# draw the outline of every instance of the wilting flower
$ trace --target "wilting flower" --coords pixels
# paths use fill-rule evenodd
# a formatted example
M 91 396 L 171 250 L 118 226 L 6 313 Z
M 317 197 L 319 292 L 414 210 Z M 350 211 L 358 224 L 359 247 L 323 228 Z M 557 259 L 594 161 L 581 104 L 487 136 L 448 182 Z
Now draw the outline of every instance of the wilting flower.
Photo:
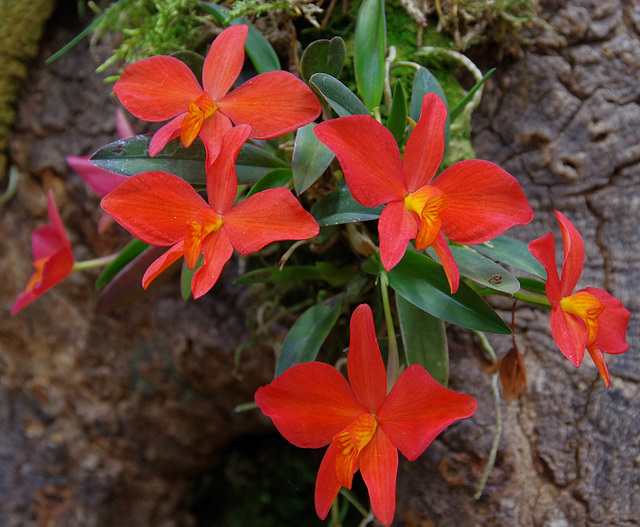
M 31 240 L 35 271 L 27 283 L 23 292 L 19 294 L 11 310 L 11 316 L 15 314 L 42 294 L 62 281 L 73 271 L 74 261 L 73 253 L 51 191 L 47 195 L 47 211 L 51 223 L 38 228 L 32 233 Z
M 102 199 L 102 208 L 137 238 L 152 245 L 172 247 L 148 268 L 143 278 L 143 287 L 147 287 L 151 281 L 170 265 L 183 256 L 189 269 L 196 269 L 201 254 L 204 258 L 202 264 L 192 278 L 192 292 L 195 299 L 202 296 L 215 284 L 225 263 L 230 259 L 234 248 L 245 255 L 259 250 L 273 241 L 307 239 L 319 233 L 319 226 L 310 214 L 304 210 L 290 191 L 285 188 L 270 189 L 255 194 L 233 207 L 238 187 L 234 164 L 240 149 L 249 136 L 249 125 L 240 125 L 231 129 L 224 137 L 222 149 L 216 160 L 207 170 L 207 182 L 208 204 L 184 179 L 162 171 L 147 172 L 131 177 Z
M 302 363 L 289 368 L 268 385 L 257 390 L 255 400 L 262 412 L 272 419 L 279 432 L 291 443 L 302 448 L 318 448 L 329 445 L 318 472 L 315 493 L 315 503 L 317 515 L 324 520 L 341 486 L 351 489 L 353 476 L 360 469 L 369 493 L 373 511 L 379 522 L 386 526 L 392 523 L 395 512 L 395 491 L 398 463 L 398 449 L 411 461 L 417 459 L 440 432 L 456 420 L 471 416 L 477 407 L 477 401 L 469 395 L 459 394 L 440 385 L 420 365 L 412 365 L 402 373 L 388 394 L 385 368 L 376 339 L 372 312 L 368 305 L 362 303 L 353 313 L 350 326 L 351 334 L 347 362 L 348 382 L 338 370 L 327 364 L 319 362 Z
M 453 242 L 461 244 L 478 244 L 497 236 L 513 226 L 528 224 L 534 216 L 518 182 L 499 166 L 484 160 L 467 160 L 456 163 L 434 178 L 443 158 L 445 147 L 444 129 L 447 113 L 446 105 L 437 95 L 430 93 L 423 98 L 421 116 L 407 142 L 402 161 L 397 144 L 389 130 L 369 116 L 357 115 L 330 120 L 316 126 L 314 130 L 319 140 L 334 152 L 343 168 L 347 184 L 355 200 L 368 208 L 387 203 L 379 220 L 380 254 L 383 267 L 389 271 L 401 260 L 411 239 L 416 239 L 416 249 L 421 250 L 433 246 L 445 270 L 452 292 L 457 290 L 459 283 L 459 272 L 444 235 Z
M 602 353 L 619 354 L 625 352 L 629 347 L 626 342 L 626 332 L 630 317 L 630 313 L 620 301 L 602 289 L 588 287 L 573 293 L 583 269 L 585 255 L 582 237 L 573 224 L 560 211 L 555 211 L 563 237 L 564 259 L 560 278 L 556 266 L 555 245 L 553 232 L 531 242 L 528 247 L 533 256 L 543 265 L 547 273 L 546 293 L 552 308 L 550 322 L 552 335 L 561 352 L 577 367 L 581 364 L 586 349 L 594 361 L 607 387 L 610 385 L 610 376 Z
M 276 71 L 257 75 L 234 90 L 229 91 L 241 72 L 245 56 L 244 45 L 248 30 L 247 25 L 235 25 L 226 29 L 214 40 L 204 62 L 201 87 L 193 72 L 181 61 L 169 56 L 155 56 L 137 61 L 126 68 L 113 90 L 125 107 L 138 118 L 155 123 L 172 119 L 157 131 L 150 144 L 149 153 L 153 157 L 172 139 L 180 136 L 183 145 L 188 148 L 198 135 L 204 141 L 209 165 L 218 156 L 224 134 L 235 124 L 248 124 L 252 126 L 251 137 L 258 139 L 269 139 L 281 136 L 313 121 L 321 113 L 321 104 L 305 83 L 288 72 Z

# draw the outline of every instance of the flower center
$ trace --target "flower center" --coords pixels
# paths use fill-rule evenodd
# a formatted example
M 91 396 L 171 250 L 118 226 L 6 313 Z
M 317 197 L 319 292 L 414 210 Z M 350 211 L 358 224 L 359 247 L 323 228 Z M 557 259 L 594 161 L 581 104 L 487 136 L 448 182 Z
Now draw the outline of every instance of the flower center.
M 598 330 L 598 318 L 601 313 L 605 309 L 605 305 L 597 298 L 586 291 L 579 291 L 569 296 L 561 299 L 560 306 L 565 313 L 574 315 L 580 319 L 585 323 L 587 330 L 587 346 L 591 345 L 595 340 Z
M 360 453 L 363 449 L 371 440 L 377 428 L 377 423 L 374 417 L 370 414 L 364 413 L 356 419 L 344 430 L 333 437 L 332 442 L 337 448 L 336 465 L 336 475 L 341 485 L 346 488 L 350 489 L 352 485 L 352 479 L 355 471 L 354 467 Z
M 198 210 L 194 218 L 187 222 L 188 232 L 184 240 L 184 256 L 187 267 L 192 270 L 197 266 L 198 260 L 202 251 L 201 249 L 204 239 L 210 234 L 216 232 L 221 228 L 223 223 L 222 217 L 215 212 L 212 208 L 208 207 Z
M 189 147 L 193 142 L 197 136 L 206 118 L 210 117 L 216 112 L 217 108 L 216 104 L 208 93 L 204 92 L 197 98 L 190 103 L 188 111 L 182 122 L 180 135 L 182 143 L 184 147 Z
M 438 189 L 429 185 L 425 186 L 410 194 L 406 197 L 404 201 L 406 209 L 417 214 L 419 218 L 419 225 L 418 234 L 416 238 L 416 247 L 419 251 L 425 249 L 432 245 L 441 228 L 442 222 L 440 215 L 443 211 L 449 207 L 450 201 L 446 195 Z
M 43 276 L 43 272 L 44 266 L 49 259 L 49 257 L 45 257 L 37 260 L 33 262 L 33 266 L 35 267 L 35 271 L 28 281 L 25 287 L 25 292 L 28 293 L 41 283 Z

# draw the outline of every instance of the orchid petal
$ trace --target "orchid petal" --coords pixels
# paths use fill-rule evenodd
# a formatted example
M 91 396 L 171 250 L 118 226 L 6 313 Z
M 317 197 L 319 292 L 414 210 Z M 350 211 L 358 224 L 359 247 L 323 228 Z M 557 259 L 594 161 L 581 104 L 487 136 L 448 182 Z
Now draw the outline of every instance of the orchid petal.
M 586 291 L 596 297 L 605 305 L 605 310 L 598 316 L 598 330 L 594 344 L 599 349 L 603 352 L 613 354 L 619 354 L 627 351 L 629 347 L 626 341 L 626 333 L 630 318 L 630 313 L 618 299 L 601 289 L 588 287 Z
M 139 174 L 131 177 L 101 200 L 102 208 L 135 237 L 149 244 L 161 246 L 172 245 L 184 238 L 187 232 L 187 224 L 200 209 L 208 206 L 188 182 L 167 172 L 154 171 Z
M 191 285 L 193 297 L 195 299 L 199 298 L 209 291 L 217 281 L 225 264 L 231 257 L 233 253 L 233 249 L 224 230 L 220 230 L 207 236 L 202 243 L 202 251 L 204 255 L 204 260 L 203 264 L 194 274 Z
M 136 133 L 126 117 L 124 112 L 122 108 L 118 108 L 115 113 L 115 121 L 116 131 L 118 135 L 121 139 L 124 139 L 132 137 L 136 135 Z
M 207 166 L 211 164 L 216 159 L 220 152 L 224 135 L 230 131 L 233 127 L 230 119 L 226 116 L 219 112 L 215 112 L 213 115 L 205 120 L 200 130 L 199 135 L 204 144 L 206 152 Z
M 450 206 L 441 212 L 443 233 L 454 242 L 464 244 L 478 244 L 494 238 L 515 225 L 526 225 L 533 219 L 533 211 L 516 179 L 500 167 L 490 162 L 476 159 L 459 162 L 448 168 L 433 181 L 432 185 L 443 191 L 450 200 Z
M 428 184 L 434 177 L 442 161 L 445 150 L 445 133 L 444 129 L 447 116 L 447 110 L 446 106 L 440 97 L 434 93 L 428 93 L 423 97 L 421 114 L 418 123 L 408 138 L 404 152 L 403 163 L 408 191 L 413 192 Z
M 605 384 L 606 388 L 610 388 L 610 376 L 604 357 L 603 352 L 594 345 L 590 345 L 587 349 L 595 364 Z
M 307 239 L 317 235 L 319 231 L 319 227 L 316 221 L 309 213 L 304 210 L 298 201 L 288 189 L 280 187 L 256 193 L 231 209 L 225 212 L 223 226 L 234 248 L 242 254 L 249 254 L 259 250 L 268 244 L 277 241 Z
M 550 320 L 551 332 L 555 342 L 562 353 L 578 368 L 583 359 L 588 338 L 587 329 L 583 322 L 578 318 L 570 314 L 565 313 L 560 307 L 552 308 Z
M 418 365 L 412 365 L 400 375 L 379 411 L 376 417 L 379 427 L 396 447 L 411 461 L 417 459 L 437 436 L 448 426 L 456 420 L 469 417 L 474 413 L 478 405 L 477 401 L 471 396 L 458 393 L 446 388 L 433 379 L 425 369 Z
M 187 114 L 188 113 L 181 113 L 160 128 L 153 136 L 149 145 L 149 154 L 152 158 L 159 153 L 166 145 L 170 141 L 180 136 L 182 123 Z
M 235 124 L 249 124 L 252 128 L 251 137 L 258 139 L 272 139 L 293 131 L 315 120 L 321 112 L 322 107 L 316 96 L 311 91 L 306 84 L 289 72 L 279 71 L 273 71 L 257 75 L 220 99 L 218 103 L 219 110 L 231 118 Z
M 387 382 L 385 368 L 376 338 L 375 329 L 371 308 L 366 304 L 361 304 L 355 309 L 350 322 L 350 342 L 347 361 L 347 368 L 349 381 L 356 398 L 370 413 L 375 414 L 385 399 L 387 387 Z
M 560 280 L 556 264 L 555 245 L 553 233 L 549 233 L 529 243 L 528 248 L 532 255 L 542 264 L 545 269 L 547 274 L 547 278 L 545 286 L 546 293 L 552 307 L 556 308 L 562 297 L 561 293 Z
M 360 470 L 368 490 L 373 513 L 378 521 L 385 526 L 390 526 L 394 519 L 396 504 L 396 484 L 398 465 L 398 451 L 383 431 L 377 430 L 372 439 L 362 452 L 360 458 Z
M 407 210 L 403 201 L 392 201 L 383 209 L 378 226 L 380 241 L 380 253 L 381 261 L 385 270 L 389 271 L 395 267 L 403 257 L 406 251 L 408 242 L 417 236 L 418 230 L 418 219 L 416 214 Z
M 182 241 L 173 246 L 153 262 L 147 269 L 142 279 L 142 285 L 144 289 L 147 289 L 150 283 L 161 273 L 184 255 L 184 245 Z
M 318 472 L 315 489 L 315 506 L 318 517 L 322 520 L 326 518 L 337 495 L 341 487 L 336 474 L 336 461 L 337 449 L 334 444 L 330 444 L 323 458 Z
M 460 278 L 459 277 L 459 270 L 457 264 L 454 259 L 444 235 L 440 232 L 437 236 L 434 242 L 433 247 L 445 272 L 452 294 L 453 294 L 458 290 Z
M 408 192 L 397 143 L 389 130 L 369 116 L 355 115 L 330 120 L 319 124 L 314 128 L 314 132 L 320 141 L 328 147 L 337 157 L 343 170 L 347 184 L 354 198 L 363 206 L 372 207 L 391 201 L 403 200 Z
M 560 212 L 556 210 L 555 213 L 560 226 L 563 241 L 564 259 L 561 274 L 561 295 L 564 297 L 571 295 L 577 284 L 582 272 L 584 265 L 585 255 L 583 239 L 578 231 L 572 223 Z
M 248 25 L 235 25 L 227 28 L 218 35 L 211 45 L 204 62 L 202 76 L 204 90 L 209 93 L 215 101 L 226 94 L 230 89 L 242 70 L 245 56 L 244 47 L 248 31 Z
M 203 92 L 195 76 L 185 63 L 173 57 L 159 55 L 140 60 L 128 66 L 114 86 L 113 91 L 126 109 L 139 119 L 152 122 L 164 121 L 187 111 L 190 102 L 200 96 Z
M 71 169 L 78 174 L 85 183 L 92 191 L 101 196 L 105 195 L 115 188 L 128 177 L 113 173 L 95 166 L 89 159 L 89 157 L 71 156 L 66 156 L 67 163 Z
M 207 170 L 207 186 L 208 200 L 211 207 L 220 214 L 232 207 L 236 198 L 238 185 L 235 169 L 235 163 L 241 148 L 249 137 L 251 129 L 248 125 L 240 125 L 229 130 L 223 138 L 221 151 Z
M 255 395 L 256 403 L 263 413 L 272 419 L 276 427 L 286 440 L 301 448 L 318 448 L 329 444 L 334 436 L 346 428 L 362 413 L 366 413 L 366 409 L 358 402 L 345 378 L 333 367 L 321 362 L 309 362 L 296 365 L 288 369 L 266 386 L 259 388 Z M 335 476 L 335 463 L 332 469 Z

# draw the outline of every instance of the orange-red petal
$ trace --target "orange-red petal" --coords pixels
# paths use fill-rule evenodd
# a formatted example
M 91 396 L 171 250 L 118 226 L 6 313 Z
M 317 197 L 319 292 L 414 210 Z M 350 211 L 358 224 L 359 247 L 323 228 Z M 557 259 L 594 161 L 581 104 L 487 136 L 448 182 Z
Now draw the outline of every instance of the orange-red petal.
M 245 56 L 244 46 L 248 32 L 248 25 L 235 25 L 227 28 L 218 35 L 213 42 L 205 59 L 202 76 L 204 90 L 210 94 L 214 100 L 221 98 L 229 91 L 242 70 Z
M 598 330 L 594 344 L 603 352 L 611 354 L 619 354 L 628 350 L 629 346 L 626 341 L 626 334 L 630 318 L 630 311 L 623 306 L 622 302 L 604 290 L 597 288 L 587 287 L 586 291 L 600 300 L 605 307 L 604 311 L 599 315 L 598 320 L 599 321 Z
M 588 338 L 587 329 L 583 321 L 574 315 L 565 313 L 559 305 L 551 310 L 550 322 L 551 332 L 555 342 L 562 353 L 577 367 L 580 365 L 583 360 Z
M 407 210 L 403 201 L 391 201 L 383 210 L 378 224 L 378 228 L 380 240 L 380 255 L 382 264 L 385 270 L 389 271 L 395 267 L 403 257 L 406 251 L 408 242 L 416 237 L 418 230 L 418 218 L 416 214 Z
M 603 352 L 594 345 L 590 345 L 587 349 L 595 364 L 607 388 L 611 387 L 610 386 L 610 376 L 604 357 Z
M 560 226 L 563 242 L 564 257 L 561 275 L 561 296 L 564 297 L 571 295 L 577 284 L 583 270 L 585 255 L 583 239 L 578 231 L 572 223 L 560 212 L 556 210 L 555 213 Z
M 559 302 L 562 297 L 561 293 L 560 280 L 556 263 L 554 235 L 550 232 L 543 236 L 534 240 L 528 244 L 528 248 L 532 255 L 542 264 L 546 271 L 547 275 L 547 279 L 545 285 L 545 290 L 548 298 L 553 308 L 557 307 Z
M 337 450 L 334 444 L 330 444 L 324 456 L 319 469 L 316 481 L 315 492 L 315 506 L 316 512 L 320 519 L 324 520 L 327 516 L 336 497 L 341 487 L 336 474 L 336 458 Z M 358 469 L 356 465 L 354 472 Z
M 142 285 L 145 290 L 153 280 L 160 274 L 184 255 L 184 245 L 182 241 L 173 246 L 154 261 L 147 269 L 142 279 Z
M 203 241 L 202 250 L 204 257 L 203 265 L 194 273 L 191 286 L 192 294 L 194 299 L 199 298 L 209 291 L 217 281 L 225 264 L 231 257 L 233 253 L 233 249 L 224 230 L 221 230 L 211 234 Z
M 433 247 L 445 272 L 452 294 L 456 292 L 459 286 L 460 277 L 459 276 L 459 270 L 457 264 L 454 259 L 444 235 L 440 231 L 434 241 Z

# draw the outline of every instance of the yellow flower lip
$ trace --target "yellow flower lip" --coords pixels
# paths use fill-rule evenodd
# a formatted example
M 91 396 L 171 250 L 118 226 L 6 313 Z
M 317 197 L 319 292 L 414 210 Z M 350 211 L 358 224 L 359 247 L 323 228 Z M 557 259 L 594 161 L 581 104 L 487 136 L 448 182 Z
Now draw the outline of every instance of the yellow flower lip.
M 208 92 L 204 92 L 189 104 L 188 112 L 183 120 L 180 133 L 181 141 L 184 147 L 189 147 L 198 135 L 206 119 L 212 116 L 217 110 L 217 105 Z
M 188 232 L 184 240 L 184 255 L 186 264 L 189 269 L 193 270 L 196 266 L 201 253 L 202 244 L 205 238 L 210 234 L 216 232 L 221 229 L 223 222 L 222 217 L 218 214 L 210 206 L 202 209 L 190 220 L 187 223 Z
M 598 330 L 598 317 L 606 307 L 600 300 L 590 293 L 586 291 L 579 291 L 569 296 L 561 299 L 559 305 L 564 312 L 575 316 L 582 320 L 585 324 L 587 329 L 587 346 L 591 345 L 595 340 Z
M 337 448 L 336 465 L 336 475 L 341 485 L 347 488 L 351 488 L 352 479 L 354 471 L 355 464 L 361 452 L 371 440 L 377 428 L 377 421 L 370 413 L 364 413 L 357 418 L 344 430 L 333 437 L 332 442 Z
M 442 224 L 441 213 L 450 206 L 450 200 L 444 193 L 437 188 L 426 184 L 425 186 L 410 194 L 404 200 L 405 208 L 409 211 L 416 213 L 419 218 L 419 225 L 418 234 L 416 238 L 416 247 L 419 251 L 425 249 L 432 245 L 441 228 Z

